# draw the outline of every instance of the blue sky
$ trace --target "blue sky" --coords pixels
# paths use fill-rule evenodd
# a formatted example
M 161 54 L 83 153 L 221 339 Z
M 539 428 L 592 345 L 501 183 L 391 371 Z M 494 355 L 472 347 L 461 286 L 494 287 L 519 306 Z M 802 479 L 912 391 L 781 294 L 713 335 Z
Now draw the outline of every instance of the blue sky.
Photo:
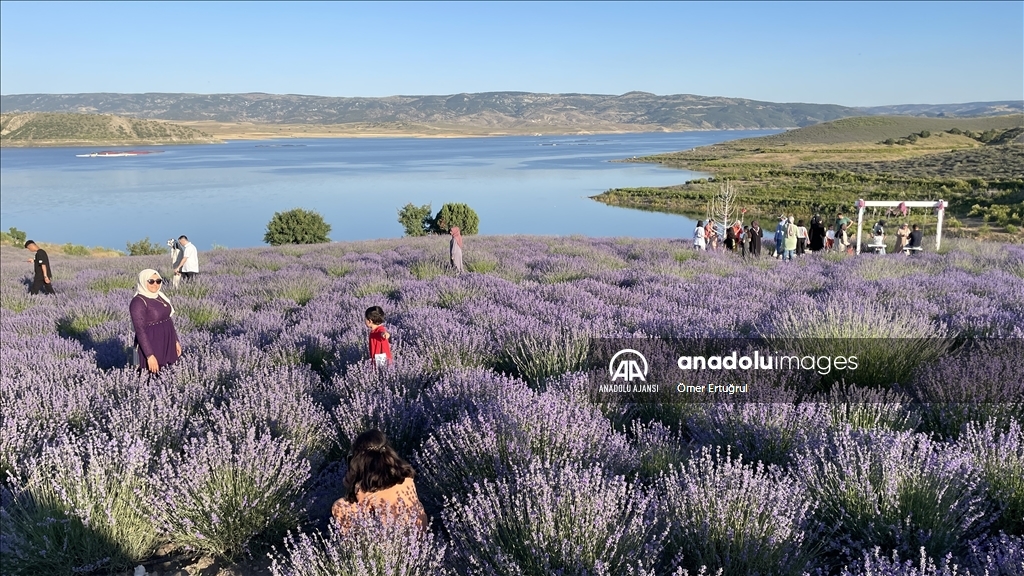
M 862 106 L 909 103 L 943 103 L 1024 99 L 1024 2 L 960 3 L 580 3 L 76 3 L 0 2 L 0 90 L 3 94 L 100 92 L 291 93 L 336 96 L 375 96 L 495 91 L 568 92 L 619 94 L 630 91 L 730 96 L 780 102 L 798 101 Z

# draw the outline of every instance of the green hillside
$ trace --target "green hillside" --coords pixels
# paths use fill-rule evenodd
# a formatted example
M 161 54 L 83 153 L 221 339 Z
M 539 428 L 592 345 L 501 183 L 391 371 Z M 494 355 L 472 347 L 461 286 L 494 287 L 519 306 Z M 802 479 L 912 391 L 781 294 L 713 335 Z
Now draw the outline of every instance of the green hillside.
M 766 137 L 746 139 L 626 161 L 656 163 L 715 175 L 713 179 L 701 178 L 675 186 L 660 188 L 623 188 L 608 191 L 594 198 L 609 205 L 702 217 L 709 198 L 716 192 L 722 179 L 734 182 L 740 208 L 746 209 L 748 218 L 771 219 L 784 212 L 808 218 L 815 213 L 851 212 L 856 199 L 893 200 L 947 200 L 955 217 L 948 220 L 950 227 L 977 236 L 1001 235 L 1000 240 L 1024 241 L 1024 147 L 1019 143 L 1024 135 L 1024 115 L 979 118 L 862 117 L 842 119 Z
M 158 121 L 137 119 L 103 114 L 42 113 L 0 114 L 0 145 L 9 146 L 148 144 L 210 143 L 216 141 L 211 136 L 193 128 Z
M 870 143 L 879 142 L 890 138 L 897 139 L 927 130 L 934 133 L 957 129 L 963 131 L 984 132 L 990 130 L 1002 130 L 1024 126 L 1024 115 L 1013 114 L 1009 115 L 971 118 L 936 118 L 893 116 L 861 117 L 844 118 L 801 128 L 766 137 L 737 140 L 730 143 L 731 147 L 742 148 L 749 144 L 760 146 L 779 146 L 799 144 L 834 144 L 863 142 Z

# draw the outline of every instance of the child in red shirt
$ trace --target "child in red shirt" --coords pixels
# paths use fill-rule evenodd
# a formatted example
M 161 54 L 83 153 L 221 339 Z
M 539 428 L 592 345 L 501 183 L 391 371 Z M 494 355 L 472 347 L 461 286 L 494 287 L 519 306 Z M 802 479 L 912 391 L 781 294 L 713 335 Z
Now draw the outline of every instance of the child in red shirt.
M 380 368 L 393 360 L 389 342 L 390 336 L 386 329 L 383 325 L 384 321 L 384 312 L 382 308 L 378 306 L 372 306 L 366 310 L 365 317 L 366 326 L 370 329 L 369 338 L 369 348 L 371 361 Z

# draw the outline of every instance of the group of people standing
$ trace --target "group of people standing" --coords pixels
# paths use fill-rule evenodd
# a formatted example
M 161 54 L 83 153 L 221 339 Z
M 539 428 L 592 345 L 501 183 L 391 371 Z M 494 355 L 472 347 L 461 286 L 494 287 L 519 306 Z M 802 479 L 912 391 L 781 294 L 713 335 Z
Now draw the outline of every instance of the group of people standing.
M 725 238 L 722 244 L 726 250 L 740 252 L 745 256 L 749 254 L 757 257 L 761 256 L 762 242 L 764 233 L 757 220 L 753 220 L 749 226 L 744 227 L 740 221 L 735 221 L 732 226 L 725 228 Z M 718 249 L 720 236 L 717 223 L 712 218 L 706 222 L 698 221 L 693 237 L 693 247 L 698 250 L 709 250 L 713 251 Z
M 853 221 L 838 212 L 833 226 L 828 227 L 820 214 L 815 214 L 807 227 L 802 219 L 797 219 L 792 215 L 781 215 L 774 231 L 774 246 L 772 256 L 779 259 L 792 260 L 794 256 L 802 256 L 808 252 L 831 251 L 846 252 L 851 249 L 849 229 Z M 737 220 L 732 225 L 725 228 L 723 246 L 727 250 L 760 258 L 764 232 L 756 219 L 747 227 Z M 693 248 L 699 250 L 717 250 L 720 236 L 718 224 L 712 219 L 706 221 L 698 221 L 693 234 Z M 921 249 L 922 233 L 919 226 L 903 223 L 897 232 L 896 252 Z M 884 242 L 884 221 L 878 221 L 873 230 L 875 244 Z

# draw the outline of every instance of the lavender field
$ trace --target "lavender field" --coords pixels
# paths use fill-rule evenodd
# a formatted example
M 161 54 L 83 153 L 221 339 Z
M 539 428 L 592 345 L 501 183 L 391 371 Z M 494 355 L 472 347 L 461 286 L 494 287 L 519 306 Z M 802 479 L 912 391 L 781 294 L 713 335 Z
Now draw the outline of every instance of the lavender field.
M 447 272 L 447 239 L 430 238 L 207 252 L 201 255 L 203 274 L 191 284 L 168 290 L 185 356 L 158 378 L 142 377 L 124 365 L 132 336 L 128 307 L 139 270 L 153 266 L 169 276 L 169 257 L 54 258 L 56 297 L 26 295 L 30 270 L 23 251 L 0 251 L 0 481 L 2 574 L 102 574 L 128 570 L 169 548 L 233 561 L 270 555 L 274 575 L 577 575 L 1024 574 L 1024 247 L 964 242 L 941 254 L 873 256 L 813 255 L 791 262 L 694 252 L 682 241 L 507 236 L 466 238 L 466 274 Z M 773 391 L 760 402 L 596 402 L 583 366 L 590 337 L 677 339 L 746 338 L 877 339 L 874 383 L 799 387 L 782 374 L 760 383 Z M 341 496 L 348 445 L 362 430 L 377 427 L 418 470 L 417 485 L 432 520 L 429 533 L 366 517 L 352 534 L 341 537 L 328 522 L 331 501 Z M 397 361 L 380 372 L 366 362 L 365 308 L 384 307 Z M 942 341 L 948 347 L 932 354 L 920 343 Z

